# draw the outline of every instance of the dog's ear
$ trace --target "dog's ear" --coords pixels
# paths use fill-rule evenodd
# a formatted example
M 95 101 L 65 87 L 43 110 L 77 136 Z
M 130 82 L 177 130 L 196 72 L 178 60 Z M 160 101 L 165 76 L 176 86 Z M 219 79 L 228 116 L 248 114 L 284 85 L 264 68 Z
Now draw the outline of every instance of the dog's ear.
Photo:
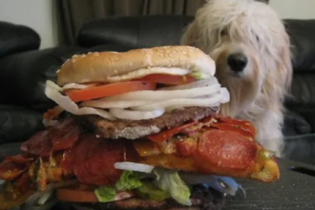
M 283 33 L 282 37 L 283 41 L 281 45 L 278 50 L 278 57 L 276 61 L 275 69 L 269 69 L 271 70 L 266 76 L 266 83 L 268 83 L 263 86 L 267 87 L 268 97 L 269 98 L 279 99 L 283 102 L 288 94 L 289 94 L 293 75 L 293 70 L 291 57 L 290 40 L 288 35 L 289 34 Z
M 290 91 L 291 84 L 293 75 L 292 59 L 291 50 L 291 45 L 289 36 L 286 32 L 285 34 L 284 41 L 285 41 L 280 53 L 280 59 L 282 60 L 282 64 L 280 64 L 280 69 L 279 67 L 280 74 L 282 74 L 284 78 L 283 77 L 283 82 L 286 92 Z
M 188 25 L 184 30 L 184 32 L 181 38 L 181 45 L 186 45 L 191 46 L 198 47 L 197 44 L 198 37 L 198 33 L 195 20 L 193 22 Z

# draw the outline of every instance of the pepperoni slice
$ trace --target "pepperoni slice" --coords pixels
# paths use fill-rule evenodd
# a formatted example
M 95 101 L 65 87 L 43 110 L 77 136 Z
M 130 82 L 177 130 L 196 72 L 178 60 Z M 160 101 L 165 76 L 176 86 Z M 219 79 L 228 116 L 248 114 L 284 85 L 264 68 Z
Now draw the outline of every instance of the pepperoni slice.
M 211 170 L 212 165 L 214 167 L 226 169 L 244 170 L 248 167 L 255 161 L 258 150 L 254 142 L 250 141 L 246 139 L 240 134 L 236 132 L 231 131 L 227 131 L 217 130 L 213 129 L 206 132 L 201 136 L 198 145 L 198 150 L 196 153 L 196 158 L 199 163 L 207 163 L 203 169 L 204 170 Z
M 125 149 L 121 141 L 105 141 L 97 138 L 92 135 L 84 135 L 77 148 L 75 157 L 74 166 L 74 171 L 77 178 L 80 182 L 84 184 L 103 185 L 108 185 L 115 184 L 118 180 L 122 172 L 114 168 L 114 163 L 124 161 Z
M 48 131 L 46 130 L 42 131 L 40 131 L 36 133 L 27 141 L 22 144 L 21 149 L 23 151 L 27 153 L 43 157 L 49 156 L 51 151 L 52 151 L 52 144 L 50 139 L 48 135 Z
M 53 148 L 54 151 L 65 150 L 71 148 L 76 142 L 79 139 L 80 131 L 79 127 L 75 123 L 74 119 L 69 117 L 64 120 L 60 122 L 49 130 L 49 136 L 52 142 Z

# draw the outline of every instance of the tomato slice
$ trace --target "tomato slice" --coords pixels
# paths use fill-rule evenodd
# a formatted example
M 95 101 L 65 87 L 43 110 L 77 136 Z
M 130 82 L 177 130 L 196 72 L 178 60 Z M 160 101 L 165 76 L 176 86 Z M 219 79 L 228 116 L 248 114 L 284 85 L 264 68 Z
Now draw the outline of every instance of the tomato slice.
M 153 82 L 147 81 L 131 81 L 127 82 L 121 82 L 108 84 L 89 88 L 80 90 L 69 90 L 64 92 L 69 96 L 72 101 L 77 102 L 83 101 L 100 98 L 116 95 L 125 93 L 130 92 L 144 90 L 155 90 L 157 85 Z
M 87 189 L 81 188 L 83 189 L 76 189 L 64 188 L 58 189 L 56 194 L 58 199 L 61 201 L 68 202 L 81 203 L 85 202 L 86 203 L 95 203 L 99 202 L 94 192 L 95 191 L 91 189 L 85 188 Z M 133 197 L 136 195 L 133 191 L 118 191 L 115 196 L 114 201 L 117 201 Z
M 62 201 L 69 202 L 92 202 L 90 203 L 98 202 L 98 200 L 95 194 L 94 195 L 94 191 L 81 190 L 69 189 L 63 188 L 65 189 L 58 189 L 57 192 L 57 198 Z
M 146 137 L 150 140 L 157 143 L 162 143 L 168 139 L 179 133 L 184 129 L 196 124 L 198 123 L 196 122 L 192 122 L 187 124 L 175 127 L 165 131 L 163 131 L 157 134 L 148 136 Z
M 154 83 L 166 84 L 173 85 L 181 85 L 190 83 L 196 81 L 196 80 L 194 77 L 188 76 L 170 75 L 162 74 L 151 74 L 136 80 L 155 82 Z

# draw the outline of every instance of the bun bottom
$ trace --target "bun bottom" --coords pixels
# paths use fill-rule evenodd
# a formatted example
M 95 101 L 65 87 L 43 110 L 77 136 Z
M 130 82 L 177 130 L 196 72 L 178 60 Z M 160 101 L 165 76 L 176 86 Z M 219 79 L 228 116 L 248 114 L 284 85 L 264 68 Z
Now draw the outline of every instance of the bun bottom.
M 132 198 L 115 202 L 105 203 L 73 203 L 72 205 L 75 210 L 221 210 L 224 205 L 224 195 L 212 189 L 206 188 L 202 186 L 194 186 L 191 197 L 192 206 L 184 206 L 179 204 L 173 200 L 157 201 L 147 200 L 139 198 Z

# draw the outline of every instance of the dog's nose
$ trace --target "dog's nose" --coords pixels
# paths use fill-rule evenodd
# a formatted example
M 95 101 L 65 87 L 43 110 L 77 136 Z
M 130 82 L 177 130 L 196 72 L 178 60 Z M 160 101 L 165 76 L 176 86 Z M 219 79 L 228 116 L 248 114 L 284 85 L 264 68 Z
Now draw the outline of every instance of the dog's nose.
M 228 65 L 230 66 L 231 70 L 236 71 L 234 72 L 239 72 L 243 71 L 247 64 L 248 60 L 246 56 L 244 54 L 240 53 L 236 53 L 228 56 Z

